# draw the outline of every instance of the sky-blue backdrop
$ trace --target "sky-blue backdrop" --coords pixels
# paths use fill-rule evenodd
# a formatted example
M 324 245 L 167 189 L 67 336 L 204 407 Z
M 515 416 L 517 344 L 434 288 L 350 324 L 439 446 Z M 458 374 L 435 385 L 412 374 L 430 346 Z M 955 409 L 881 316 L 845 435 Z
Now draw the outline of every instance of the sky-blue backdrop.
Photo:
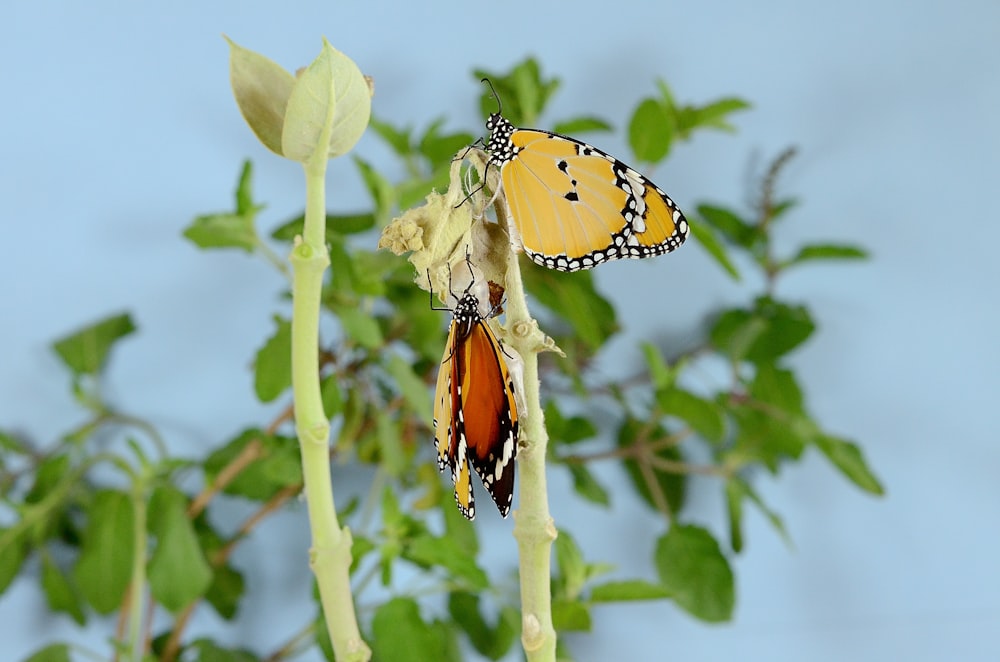
M 455 128 L 475 127 L 473 65 L 499 70 L 532 53 L 565 82 L 547 119 L 594 113 L 621 125 L 634 103 L 664 76 L 681 100 L 702 101 L 733 93 L 753 101 L 756 109 L 738 117 L 739 135 L 704 135 L 678 150 L 654 178 L 683 206 L 709 199 L 736 206 L 748 200 L 751 169 L 793 142 L 802 150 L 782 179 L 783 190 L 803 199 L 784 240 L 833 239 L 862 243 L 875 254 L 869 265 L 807 269 L 788 280 L 784 294 L 814 300 L 822 332 L 796 356 L 813 410 L 837 432 L 860 441 L 889 491 L 884 501 L 864 497 L 813 456 L 760 489 L 783 514 L 795 544 L 790 551 L 759 517 L 750 517 L 747 550 L 737 559 L 738 609 L 733 624 L 705 627 L 671 608 L 611 607 L 597 611 L 594 637 L 573 639 L 579 660 L 1000 660 L 1000 455 L 996 437 L 1000 261 L 996 195 L 1000 173 L 1000 7 L 994 0 L 882 0 L 721 2 L 372 2 L 6 3 L 0 9 L 0 216 L 5 246 L 0 264 L 0 423 L 50 440 L 78 420 L 48 341 L 83 323 L 124 308 L 133 312 L 142 332 L 117 350 L 108 387 L 121 406 L 157 421 L 182 452 L 196 454 L 247 421 L 267 418 L 252 397 L 247 365 L 266 334 L 279 285 L 266 265 L 237 254 L 202 255 L 178 235 L 194 215 L 227 208 L 241 158 L 255 159 L 257 196 L 269 204 L 262 222 L 274 224 L 302 207 L 300 169 L 265 152 L 242 122 L 228 89 L 227 50 L 221 32 L 293 70 L 315 57 L 323 34 L 376 79 L 375 113 L 394 122 L 423 123 L 446 112 Z M 631 340 L 664 328 L 685 328 L 710 306 L 740 296 L 695 247 L 650 263 L 627 262 L 599 269 L 601 287 L 615 291 L 631 333 L 612 347 L 625 362 L 638 360 Z M 254 595 L 273 590 L 284 603 L 249 608 L 235 640 L 270 649 L 313 609 L 305 600 L 304 509 L 284 513 L 258 535 L 271 540 L 268 556 L 240 556 Z M 624 501 L 617 517 L 599 510 L 563 511 L 566 476 L 553 475 L 554 516 L 572 528 L 588 556 L 629 559 L 624 575 L 650 573 L 649 560 L 621 539 L 638 525 L 660 526 L 638 506 Z M 4 659 L 17 659 L 66 627 L 44 616 L 42 599 L 21 581 L 0 599 L 0 647 Z M 353 166 L 345 159 L 331 166 L 330 208 L 350 211 L 367 203 Z M 705 493 L 693 515 L 722 531 L 721 506 Z M 494 521 L 497 563 L 513 563 L 514 543 Z M 385 164 L 387 151 L 368 136 L 358 146 L 366 158 Z M 593 136 L 601 147 L 626 155 L 619 137 Z M 194 630 L 211 631 L 217 623 L 204 613 Z

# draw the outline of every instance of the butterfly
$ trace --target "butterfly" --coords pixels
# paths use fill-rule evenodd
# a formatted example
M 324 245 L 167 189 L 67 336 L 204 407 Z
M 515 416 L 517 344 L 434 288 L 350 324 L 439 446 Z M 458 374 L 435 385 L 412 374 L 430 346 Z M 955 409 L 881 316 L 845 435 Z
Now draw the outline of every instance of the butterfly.
M 507 360 L 509 356 L 485 320 L 499 313 L 499 300 L 484 313 L 481 309 L 486 298 L 472 288 L 476 285 L 475 271 L 467 254 L 466 260 L 471 280 L 459 297 L 451 292 L 452 273 L 449 264 L 449 295 L 458 302 L 454 309 L 434 307 L 432 291 L 431 307 L 437 310 L 449 310 L 453 315 L 437 380 L 434 401 L 435 444 L 439 471 L 450 470 L 459 511 L 469 520 L 475 519 L 475 504 L 471 480 L 470 463 L 504 518 L 508 514 L 512 503 L 518 431 L 518 411 L 514 384 Z M 497 297 L 495 289 L 489 296 Z
M 522 249 L 531 260 L 542 266 L 562 271 L 588 269 L 607 261 L 624 258 L 643 258 L 668 253 L 679 247 L 689 235 L 689 225 L 683 214 L 670 197 L 645 177 L 609 154 L 570 137 L 542 130 L 517 128 L 503 116 L 500 108 L 487 119 L 486 128 L 490 135 L 486 144 L 487 164 L 499 168 L 501 185 L 509 209 L 511 244 Z

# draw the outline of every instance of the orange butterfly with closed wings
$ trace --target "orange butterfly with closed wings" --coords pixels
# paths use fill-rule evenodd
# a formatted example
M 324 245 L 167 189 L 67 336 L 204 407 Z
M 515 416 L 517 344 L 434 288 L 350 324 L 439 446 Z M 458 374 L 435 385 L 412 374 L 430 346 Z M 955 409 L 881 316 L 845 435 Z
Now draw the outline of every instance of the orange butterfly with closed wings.
M 563 271 L 588 269 L 607 261 L 624 258 L 643 258 L 668 253 L 679 247 L 689 235 L 689 224 L 675 203 L 659 188 L 645 177 L 614 157 L 592 146 L 566 136 L 541 130 L 516 128 L 497 109 L 487 120 L 486 126 L 490 134 L 486 147 L 489 158 L 487 164 L 499 167 L 501 187 L 509 208 L 511 243 L 525 252 L 531 260 L 542 266 Z
M 457 303 L 454 308 L 434 307 L 432 291 L 431 306 L 437 310 L 448 310 L 453 313 L 443 358 L 439 370 L 434 400 L 435 443 L 439 471 L 450 469 L 458 506 L 463 515 L 471 520 L 475 518 L 475 504 L 471 480 L 470 462 L 504 518 L 508 514 L 512 503 L 518 430 L 518 409 L 515 396 L 515 388 L 507 358 L 512 358 L 499 342 L 486 320 L 499 312 L 499 302 L 490 308 L 488 291 L 475 290 L 476 272 L 467 254 L 466 260 L 471 280 L 460 296 L 451 291 L 452 274 L 449 264 L 449 294 Z

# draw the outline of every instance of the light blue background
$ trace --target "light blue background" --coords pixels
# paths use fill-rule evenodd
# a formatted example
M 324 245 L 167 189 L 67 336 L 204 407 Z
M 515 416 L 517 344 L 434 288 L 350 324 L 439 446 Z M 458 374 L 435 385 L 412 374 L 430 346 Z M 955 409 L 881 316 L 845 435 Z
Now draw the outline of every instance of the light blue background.
M 121 407 L 158 422 L 180 452 L 197 455 L 247 422 L 269 417 L 253 399 L 247 365 L 266 335 L 280 285 L 267 265 L 234 253 L 201 254 L 178 235 L 196 214 L 228 209 L 240 160 L 254 158 L 265 226 L 276 223 L 301 209 L 301 171 L 258 146 L 230 98 L 224 33 L 293 70 L 314 58 L 323 34 L 376 79 L 375 113 L 395 123 L 421 123 L 446 113 L 453 128 L 475 127 L 473 65 L 500 71 L 530 53 L 564 81 L 546 121 L 586 112 L 621 124 L 638 98 L 654 92 L 654 77 L 666 77 L 680 100 L 699 102 L 734 93 L 752 101 L 756 109 L 737 118 L 738 136 L 705 134 L 679 149 L 654 178 L 684 207 L 710 200 L 733 206 L 747 202 L 761 164 L 791 143 L 802 149 L 781 180 L 781 190 L 804 201 L 781 235 L 786 245 L 823 238 L 862 243 L 875 255 L 868 265 L 812 268 L 788 278 L 782 294 L 812 301 L 822 330 L 796 357 L 814 413 L 835 432 L 859 440 L 889 491 L 886 500 L 870 499 L 851 487 L 814 454 L 776 480 L 761 476 L 760 490 L 784 516 L 795 545 L 790 551 L 756 514 L 749 517 L 747 550 L 736 561 L 739 608 L 731 625 L 703 626 L 668 605 L 595 609 L 595 634 L 568 638 L 579 660 L 1000 660 L 1000 451 L 998 447 L 998 341 L 1000 128 L 1000 5 L 992 0 L 958 2 L 886 0 L 720 2 L 535 2 L 350 3 L 5 3 L 0 10 L 0 212 L 4 248 L 0 266 L 0 423 L 49 441 L 81 419 L 67 393 L 66 378 L 47 346 L 52 339 L 98 317 L 127 308 L 142 332 L 116 349 L 108 390 Z M 695 247 L 665 259 L 609 265 L 597 274 L 631 328 L 603 364 L 638 363 L 635 338 L 690 332 L 707 309 L 742 296 Z M 298 505 L 257 532 L 269 552 L 240 555 L 251 597 L 275 596 L 270 604 L 252 604 L 223 638 L 271 651 L 309 614 L 304 509 Z M 620 576 L 649 575 L 648 542 L 662 526 L 636 502 L 620 498 L 615 513 L 573 505 L 564 473 L 552 472 L 553 516 L 573 531 L 588 557 L 625 559 Z M 72 634 L 65 618 L 49 619 L 34 588 L 21 580 L 0 599 L 0 653 L 17 660 L 44 640 Z M 367 203 L 353 166 L 345 160 L 331 166 L 329 208 L 349 212 Z M 516 548 L 505 524 L 483 518 L 498 568 L 513 567 Z M 716 487 L 706 482 L 691 516 L 724 532 Z M 368 136 L 358 146 L 364 157 L 387 164 L 386 148 Z M 202 609 L 191 632 L 213 632 L 219 621 Z M 590 136 L 600 146 L 625 155 L 619 137 Z M 84 640 L 100 647 L 106 624 L 90 631 Z

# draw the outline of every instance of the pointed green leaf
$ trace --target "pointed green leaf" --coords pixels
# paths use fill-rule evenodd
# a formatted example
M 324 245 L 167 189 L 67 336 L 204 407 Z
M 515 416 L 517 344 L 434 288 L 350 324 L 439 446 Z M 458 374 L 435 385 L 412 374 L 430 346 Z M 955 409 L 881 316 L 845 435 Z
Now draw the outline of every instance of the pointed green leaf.
M 481 590 L 489 587 L 489 580 L 485 572 L 477 566 L 475 557 L 462 548 L 454 541 L 447 537 L 436 537 L 429 535 L 420 535 L 410 542 L 404 550 L 402 557 L 423 567 L 439 566 L 447 570 L 454 578 L 464 580 L 469 590 Z
M 885 493 L 883 486 L 868 466 L 860 449 L 855 443 L 825 434 L 817 437 L 815 441 L 817 448 L 839 469 L 841 473 L 859 487 L 869 493 L 881 496 Z
M 398 156 L 407 157 L 413 150 L 411 145 L 412 137 L 412 128 L 396 128 L 386 122 L 379 120 L 376 116 L 372 115 L 369 121 L 369 125 L 375 133 L 383 139 L 393 150 Z
M 413 599 L 398 597 L 390 600 L 377 608 L 372 623 L 373 642 L 372 642 L 373 658 L 381 662 L 411 662 L 415 660 L 431 660 L 445 662 L 459 659 L 455 646 L 454 631 L 449 629 L 441 621 L 429 624 L 422 620 L 418 604 Z
M 650 373 L 650 378 L 654 389 L 659 390 L 667 388 L 673 385 L 683 364 L 679 363 L 674 366 L 669 366 L 666 360 L 658 347 L 648 342 L 643 342 L 640 346 L 648 368 Z
M 590 631 L 592 627 L 589 606 L 577 600 L 553 599 L 551 609 L 553 627 L 559 632 L 572 631 Z
M 328 419 L 331 419 L 342 411 L 344 406 L 343 396 L 340 387 L 338 378 L 336 374 L 330 374 L 323 378 L 321 384 L 321 398 L 323 403 L 324 411 Z
M 276 314 L 273 319 L 277 327 L 275 332 L 258 352 L 256 356 L 255 367 L 255 391 L 258 398 L 261 402 L 271 402 L 291 386 L 291 323 Z
M 156 537 L 156 546 L 148 565 L 149 582 L 154 598 L 171 612 L 176 612 L 203 595 L 212 582 L 212 572 L 201 548 L 191 520 L 187 516 L 187 497 L 173 486 L 157 488 L 150 500 L 149 513 L 149 529 Z
M 488 72 L 484 70 L 475 70 L 474 74 L 477 80 L 488 77 L 493 89 L 483 84 L 483 89 L 480 99 L 480 106 L 484 117 L 498 110 L 498 101 L 493 94 L 495 90 L 504 114 L 515 126 L 526 127 L 535 126 L 549 99 L 559 86 L 559 80 L 555 78 L 543 79 L 538 61 L 533 58 L 527 58 L 515 66 L 506 74 Z
M 19 532 L 13 534 L 14 529 L 8 528 L 0 528 L 0 539 L 4 544 L 0 546 L 0 595 L 2 595 L 13 580 L 18 574 L 27 554 L 27 546 L 24 539 L 23 529 Z
M 704 106 L 695 109 L 693 115 L 694 122 L 692 128 L 700 127 L 717 129 L 732 132 L 736 130 L 730 123 L 728 116 L 735 112 L 748 109 L 752 106 L 747 102 L 741 99 L 733 97 L 728 97 L 710 103 Z
M 497 660 L 504 656 L 510 649 L 520 628 L 520 618 L 517 610 L 510 607 L 502 607 L 496 626 L 490 625 L 481 614 L 479 606 L 479 595 L 460 591 L 453 591 L 449 593 L 448 610 L 452 618 L 467 635 L 474 648 L 483 655 L 492 660 Z
M 573 330 L 573 335 L 594 351 L 601 347 L 618 329 L 615 311 L 610 302 L 597 291 L 591 273 L 586 271 L 569 274 L 548 269 L 527 262 L 522 270 L 526 289 L 544 306 L 565 320 Z
M 746 495 L 744 482 L 736 477 L 726 482 L 725 489 L 727 512 L 729 523 L 730 545 L 734 552 L 740 553 L 744 547 L 743 530 L 743 499 Z
M 579 596 L 587 577 L 587 568 L 581 551 L 572 536 L 564 530 L 560 530 L 554 543 L 556 560 L 558 564 L 560 578 L 563 588 L 562 596 L 573 599 Z
M 319 149 L 324 158 L 332 158 L 345 154 L 355 145 L 368 125 L 371 108 L 371 93 L 367 82 L 355 63 L 324 40 L 321 53 L 296 80 L 288 100 L 282 133 L 282 152 L 285 157 L 306 164 Z
M 679 388 L 669 388 L 657 392 L 657 400 L 664 413 L 678 418 L 686 422 L 700 435 L 709 441 L 718 442 L 723 439 L 725 432 L 725 422 L 722 409 L 714 401 L 698 396 Z
M 268 434 L 258 429 L 252 428 L 244 431 L 225 445 L 211 453 L 204 463 L 206 481 L 214 481 L 220 472 L 253 442 L 259 443 L 261 447 L 257 458 L 245 466 L 233 480 L 227 484 L 223 491 L 227 494 L 265 502 L 283 488 L 301 483 L 302 478 L 301 461 L 297 440 L 292 437 Z
M 71 662 L 68 644 L 56 643 L 45 646 L 23 661 L 25 662 Z
M 243 215 L 226 213 L 197 216 L 193 221 L 183 232 L 183 236 L 202 249 L 219 248 L 238 248 L 252 254 L 257 245 L 257 240 L 253 223 L 254 215 Z
M 79 625 L 83 625 L 86 619 L 80 603 L 80 597 L 77 592 L 61 569 L 56 565 L 48 553 L 42 553 L 41 585 L 50 609 L 55 612 L 66 612 Z
M 847 245 L 825 244 L 805 245 L 791 258 L 785 262 L 784 267 L 810 261 L 829 260 L 858 260 L 867 259 L 869 256 L 867 251 L 859 247 Z
M 697 206 L 697 213 L 706 224 L 724 235 L 728 241 L 744 248 L 750 248 L 756 239 L 757 234 L 752 225 L 730 210 L 710 205 L 703 204 Z
M 260 662 L 260 658 L 248 650 L 239 648 L 224 648 L 211 640 L 203 638 L 195 641 L 185 648 L 190 651 L 197 652 L 197 657 L 191 659 L 195 662 Z
M 660 103 L 653 99 L 647 98 L 641 102 L 634 112 L 629 125 L 629 143 L 637 161 L 643 163 L 657 163 L 666 157 L 669 151 L 673 137 L 673 121 L 666 108 Z
M 433 419 L 432 400 L 428 385 L 414 373 L 412 365 L 400 356 L 393 354 L 385 366 L 387 372 L 395 381 L 396 387 L 408 404 L 417 414 L 426 426 L 430 427 Z
M 266 57 L 241 47 L 227 38 L 230 48 L 230 80 L 235 98 L 242 115 L 260 141 L 273 152 L 282 156 L 282 129 L 284 122 L 285 110 L 296 79 L 287 71 Z
M 571 463 L 566 465 L 570 471 L 573 479 L 573 486 L 575 491 L 581 496 L 589 501 L 605 506 L 610 505 L 610 498 L 608 492 L 597 480 L 586 466 L 587 465 Z
M 390 212 L 395 202 L 395 190 L 391 182 L 366 161 L 355 155 L 353 160 L 357 167 L 364 183 L 375 204 L 375 216 L 384 217 Z
M 568 418 L 564 416 L 555 401 L 551 401 L 545 405 L 544 411 L 546 426 L 550 440 L 554 440 L 564 444 L 574 444 L 584 440 L 592 438 L 597 435 L 597 429 L 591 421 L 581 416 L 573 416 Z
M 728 255 L 725 248 L 710 225 L 693 219 L 688 219 L 691 230 L 698 243 L 730 276 L 735 281 L 740 281 L 740 275 L 735 265 Z
M 657 600 L 670 597 L 669 593 L 664 586 L 637 579 L 632 580 L 616 581 L 594 586 L 590 593 L 590 599 L 593 603 L 650 600 Z
M 709 622 L 722 622 L 731 618 L 735 602 L 733 574 L 727 560 L 720 550 L 718 544 L 708 531 L 698 526 L 674 524 L 666 534 L 659 539 L 655 552 L 654 559 L 660 578 L 673 600 L 683 609 L 699 619 Z
M 135 512 L 130 496 L 122 492 L 110 490 L 101 490 L 95 493 L 87 510 L 88 524 L 85 528 L 82 549 L 73 572 L 73 577 L 82 594 L 99 614 L 107 614 L 119 607 L 131 577 L 135 534 Z
M 339 321 L 346 335 L 363 347 L 370 349 L 376 349 L 384 345 L 385 341 L 376 319 L 357 307 L 336 306 L 335 311 Z
M 113 343 L 137 330 L 129 314 L 119 314 L 102 320 L 77 331 L 53 343 L 54 350 L 75 375 L 96 375 L 102 368 Z

